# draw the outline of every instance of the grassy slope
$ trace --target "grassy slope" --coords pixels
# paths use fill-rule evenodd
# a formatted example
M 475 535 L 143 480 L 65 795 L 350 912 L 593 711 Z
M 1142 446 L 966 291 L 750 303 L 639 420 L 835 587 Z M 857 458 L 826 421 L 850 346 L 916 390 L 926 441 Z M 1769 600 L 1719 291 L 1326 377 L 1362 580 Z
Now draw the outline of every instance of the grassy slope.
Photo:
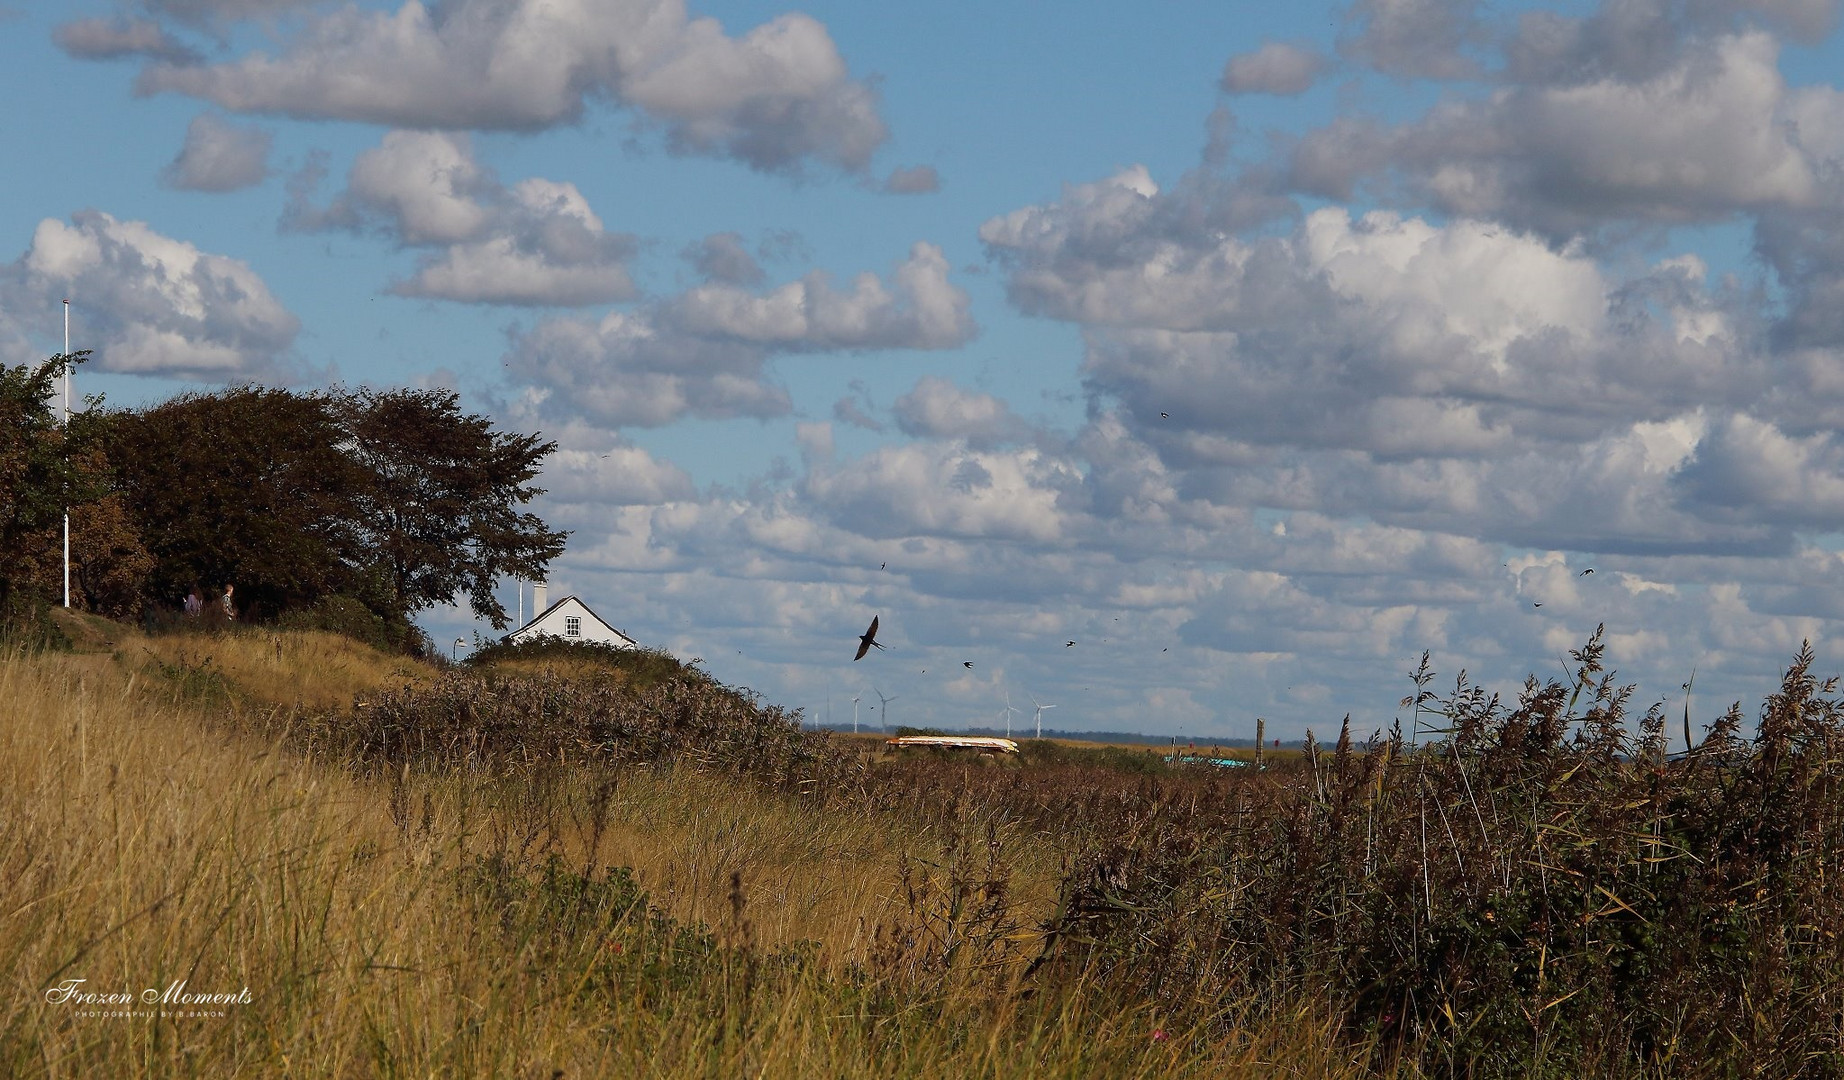
M 327 635 L 249 632 L 205 638 L 147 637 L 113 624 L 86 621 L 71 632 L 84 652 L 0 656 L 0 1075 L 554 1076 L 1045 1076 L 1271 1075 L 1277 1061 L 1302 1076 L 1356 1075 L 1357 1068 L 1326 1049 L 1324 1016 L 1280 1010 L 1261 1026 L 1162 1031 L 1162 1017 L 1082 991 L 1057 1000 L 1013 997 L 981 974 L 919 972 L 881 943 L 915 921 L 899 873 L 906 860 L 936 860 L 952 840 L 898 814 L 841 814 L 719 777 L 627 771 L 612 785 L 583 769 L 525 778 L 446 774 L 368 775 L 286 739 L 300 710 L 334 707 L 433 673 Z M 250 990 L 251 1002 L 209 1017 L 98 1017 L 46 1001 L 46 988 L 80 977 L 86 990 L 134 992 L 184 979 L 193 992 Z M 1051 848 L 1018 824 L 1000 824 L 1025 910 L 1047 902 L 1055 870 Z M 654 910 L 609 866 L 629 866 Z M 817 956 L 787 950 L 796 941 L 817 942 Z M 913 861 L 911 887 L 935 872 Z

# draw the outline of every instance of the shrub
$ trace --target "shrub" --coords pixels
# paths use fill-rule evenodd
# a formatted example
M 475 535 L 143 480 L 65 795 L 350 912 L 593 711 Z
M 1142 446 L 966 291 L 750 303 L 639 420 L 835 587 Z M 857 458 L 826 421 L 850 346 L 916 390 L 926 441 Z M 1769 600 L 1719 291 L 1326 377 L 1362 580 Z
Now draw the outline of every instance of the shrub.
M 1416 674 L 1415 718 L 1436 717 L 1435 744 L 1413 747 L 1398 730 L 1353 747 L 1347 728 L 1330 754 L 1309 743 L 1305 767 L 1231 779 L 1230 794 L 1213 813 L 1154 811 L 1132 820 L 1070 871 L 1041 966 L 1063 965 L 1130 984 L 1158 1000 L 1239 999 L 1298 990 L 1350 1002 L 1349 1033 L 1412 1049 L 1423 1067 L 1479 1075 L 1575 1075 L 1594 1070 L 1712 1068 L 1723 1075 L 1838 1075 L 1844 1065 L 1844 898 L 1833 881 L 1844 854 L 1844 706 L 1811 676 L 1812 652 L 1803 648 L 1763 709 L 1756 738 L 1743 741 L 1739 705 L 1716 721 L 1693 753 L 1666 755 L 1662 705 L 1641 716 L 1636 738 L 1626 728 L 1631 691 L 1603 672 L 1600 632 L 1575 654 L 1573 684 L 1527 682 L 1516 703 L 1504 703 L 1460 677 L 1446 698 L 1427 692 L 1427 660 Z

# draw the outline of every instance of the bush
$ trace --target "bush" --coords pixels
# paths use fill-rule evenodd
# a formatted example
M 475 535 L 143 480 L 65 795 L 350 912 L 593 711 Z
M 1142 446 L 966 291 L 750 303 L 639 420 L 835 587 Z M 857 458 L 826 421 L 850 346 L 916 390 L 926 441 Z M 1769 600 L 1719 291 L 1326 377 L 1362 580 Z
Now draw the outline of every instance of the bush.
M 662 650 L 647 648 L 625 648 L 597 642 L 565 639 L 551 635 L 540 635 L 517 643 L 505 641 L 477 642 L 475 649 L 463 663 L 480 672 L 543 670 L 552 674 L 607 675 L 638 692 L 679 679 L 719 686 L 708 674 Z M 734 690 L 746 705 L 754 699 Z
M 25 591 L 13 591 L 0 600 L 0 645 L 32 651 L 50 650 L 57 651 L 69 651 L 74 647 L 72 641 L 51 615 L 51 605 L 39 598 Z
M 1329 754 L 1310 744 L 1302 767 L 1238 777 L 1215 813 L 1156 808 L 1133 819 L 1068 875 L 1046 960 L 1122 981 L 1159 1000 L 1239 1000 L 1298 991 L 1350 1003 L 1350 1035 L 1412 1050 L 1426 1069 L 1480 1076 L 1705 1071 L 1722 1075 L 1839 1075 L 1844 1068 L 1844 898 L 1834 880 L 1844 856 L 1844 706 L 1811 676 L 1812 651 L 1803 649 L 1764 708 L 1755 740 L 1742 741 L 1739 705 L 1715 722 L 1693 753 L 1666 755 L 1662 704 L 1640 717 L 1636 739 L 1625 728 L 1630 692 L 1602 672 L 1600 632 L 1580 651 L 1573 685 L 1529 679 L 1517 703 L 1507 705 L 1461 678 L 1447 698 L 1426 691 L 1427 663 L 1416 673 L 1415 718 L 1436 717 L 1436 744 L 1411 747 L 1399 730 L 1354 747 L 1347 730 Z
M 683 764 L 755 777 L 771 784 L 814 794 L 855 773 L 851 759 L 831 745 L 826 734 L 802 729 L 799 713 L 759 704 L 755 698 L 696 673 L 638 688 L 620 679 L 571 679 L 547 672 L 531 675 L 459 670 L 428 684 L 379 695 L 348 717 L 321 718 L 329 736 L 347 742 L 347 751 L 364 760 L 427 766 L 502 769 L 569 761 L 620 764 Z
M 308 609 L 284 612 L 275 622 L 277 629 L 314 630 L 336 633 L 371 646 L 381 651 L 423 658 L 440 653 L 424 631 L 407 621 L 382 617 L 358 600 L 347 596 L 337 595 L 324 598 Z M 215 604 L 207 603 L 208 614 L 216 615 Z

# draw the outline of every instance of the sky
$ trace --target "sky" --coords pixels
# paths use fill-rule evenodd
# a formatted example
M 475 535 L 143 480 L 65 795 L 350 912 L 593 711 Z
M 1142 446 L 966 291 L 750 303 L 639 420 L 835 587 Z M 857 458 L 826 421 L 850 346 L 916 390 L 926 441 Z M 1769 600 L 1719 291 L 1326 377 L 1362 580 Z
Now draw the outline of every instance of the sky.
M 1389 727 L 1424 650 L 1444 691 L 1460 673 L 1513 699 L 1527 676 L 1565 677 L 1568 654 L 1604 623 L 1610 667 L 1652 701 L 1708 721 L 1736 699 L 1752 714 L 1807 638 L 1828 675 L 1844 658 L 1844 102 L 1838 0 L 1617 0 L 1532 6 L 1441 0 L 1153 5 L 616 0 L 0 0 L 0 363 L 30 363 L 62 348 L 62 299 L 70 298 L 78 390 L 126 407 L 235 384 L 448 387 L 503 427 L 555 440 L 535 509 L 571 538 L 549 581 L 627 633 L 822 721 L 968 727 L 1030 724 L 1038 701 L 1047 727 L 1248 739 L 1259 716 L 1282 739 Z M 494 633 L 458 607 L 422 613 L 437 642 Z M 886 650 L 850 659 L 873 614 Z

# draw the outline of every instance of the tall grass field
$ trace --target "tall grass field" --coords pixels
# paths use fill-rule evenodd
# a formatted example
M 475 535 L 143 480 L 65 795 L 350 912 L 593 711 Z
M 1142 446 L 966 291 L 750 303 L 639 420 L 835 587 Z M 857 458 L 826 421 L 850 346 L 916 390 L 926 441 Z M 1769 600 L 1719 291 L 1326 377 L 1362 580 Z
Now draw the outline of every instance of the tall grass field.
M 0 1076 L 627 1077 L 1840 1076 L 1844 1065 L 1844 712 L 1803 652 L 1756 716 L 1734 709 L 1707 725 L 1632 706 L 1634 694 L 1605 673 L 1599 638 L 1577 650 L 1573 681 L 1529 682 L 1514 702 L 1414 673 L 1403 733 L 1338 732 L 1260 770 L 1183 769 L 1116 750 L 1030 744 L 1016 760 L 898 756 L 802 728 L 797 717 L 660 654 L 500 647 L 461 667 L 405 660 L 328 633 L 255 629 L 150 634 L 81 615 L 64 621 L 72 649 L 15 646 L 0 656 Z

